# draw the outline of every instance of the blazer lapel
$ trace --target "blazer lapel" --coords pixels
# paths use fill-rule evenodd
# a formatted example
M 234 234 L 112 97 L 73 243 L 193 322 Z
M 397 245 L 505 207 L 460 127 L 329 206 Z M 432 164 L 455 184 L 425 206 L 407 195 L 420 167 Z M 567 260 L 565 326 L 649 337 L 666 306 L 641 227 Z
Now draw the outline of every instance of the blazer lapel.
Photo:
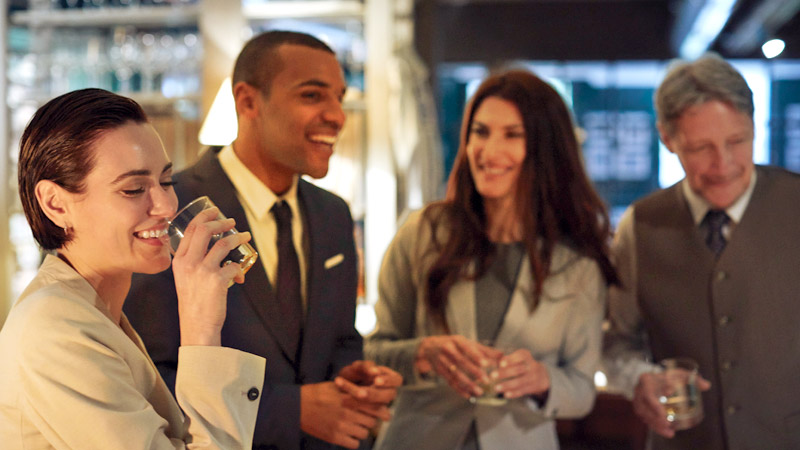
M 266 274 L 261 258 L 259 257 L 247 273 L 245 283 L 240 285 L 236 284 L 229 289 L 229 301 L 233 298 L 243 297 L 251 306 L 268 331 L 278 343 L 284 355 L 290 362 L 294 362 L 295 356 L 287 350 L 291 347 L 286 335 L 275 331 L 281 329 L 282 318 L 279 312 L 274 290 Z M 220 210 L 226 217 L 235 219 L 237 231 L 249 231 L 250 227 L 244 210 L 236 195 L 236 190 L 219 163 L 215 154 L 209 151 L 197 165 L 197 180 Z
M 495 346 L 500 347 L 509 346 L 520 332 L 531 317 L 529 305 L 529 300 L 533 290 L 532 278 L 530 270 L 530 263 L 527 258 L 523 258 L 517 278 L 517 282 L 508 308 L 505 314 L 501 328 L 495 340 Z M 452 333 L 460 334 L 470 339 L 477 340 L 475 282 L 467 280 L 454 284 L 448 297 L 447 320 L 450 325 Z
M 325 297 L 324 287 L 325 271 L 323 264 L 324 259 L 330 255 L 321 254 L 322 249 L 329 247 L 323 244 L 329 237 L 324 217 L 320 213 L 322 206 L 317 204 L 317 199 L 306 185 L 305 181 L 301 179 L 298 183 L 298 200 L 303 211 L 305 232 L 308 240 L 308 252 L 306 264 L 307 281 L 306 318 L 303 330 L 303 337 L 300 366 L 302 374 L 317 373 L 319 368 L 313 367 L 314 364 L 327 363 L 314 357 L 314 348 L 322 342 L 331 339 L 325 333 L 332 328 L 328 325 L 317 324 L 318 320 L 329 320 L 329 316 L 324 313 L 324 304 L 321 303 Z

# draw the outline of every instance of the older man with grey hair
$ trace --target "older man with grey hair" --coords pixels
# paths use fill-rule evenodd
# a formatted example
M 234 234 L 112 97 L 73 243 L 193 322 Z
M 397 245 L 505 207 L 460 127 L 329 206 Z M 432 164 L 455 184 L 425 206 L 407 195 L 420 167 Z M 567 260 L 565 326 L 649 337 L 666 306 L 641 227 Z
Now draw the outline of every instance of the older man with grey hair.
M 614 252 L 623 286 L 612 289 L 609 301 L 611 327 L 606 336 L 604 361 L 612 381 L 632 398 L 635 412 L 651 428 L 651 449 L 800 449 L 800 175 L 777 168 L 753 164 L 753 95 L 740 73 L 717 55 L 707 55 L 693 62 L 682 62 L 671 67 L 655 95 L 658 131 L 666 147 L 678 156 L 686 175 L 679 183 L 637 201 L 624 214 L 615 237 Z M 659 400 L 662 375 L 655 373 L 653 361 L 685 356 L 699 362 L 699 381 L 705 418 L 697 426 L 677 431 Z

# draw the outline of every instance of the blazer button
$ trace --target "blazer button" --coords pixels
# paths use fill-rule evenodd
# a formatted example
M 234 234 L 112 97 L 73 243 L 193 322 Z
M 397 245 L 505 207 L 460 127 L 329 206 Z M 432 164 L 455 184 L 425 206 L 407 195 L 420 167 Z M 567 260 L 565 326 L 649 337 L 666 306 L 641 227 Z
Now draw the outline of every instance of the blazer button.
M 251 401 L 255 401 L 259 396 L 260 392 L 259 391 L 256 387 L 253 387 L 248 390 L 247 394 L 247 398 Z

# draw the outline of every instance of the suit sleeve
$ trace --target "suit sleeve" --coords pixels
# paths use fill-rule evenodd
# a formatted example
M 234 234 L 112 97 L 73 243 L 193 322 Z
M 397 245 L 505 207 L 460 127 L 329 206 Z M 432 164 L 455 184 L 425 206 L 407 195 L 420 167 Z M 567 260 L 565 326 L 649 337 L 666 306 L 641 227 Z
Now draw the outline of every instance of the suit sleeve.
M 152 359 L 171 391 L 177 396 L 176 387 L 176 378 L 180 348 L 180 330 L 178 318 L 177 296 L 171 269 L 155 275 L 134 275 L 131 289 L 125 305 L 125 312 L 130 322 L 134 324 Z M 253 440 L 256 445 L 300 442 L 299 417 L 300 390 L 298 384 L 274 383 L 264 379 L 258 386 L 261 392 L 258 403 L 257 424 Z
M 582 417 L 590 412 L 596 396 L 594 381 L 594 375 L 599 366 L 602 343 L 602 324 L 604 317 L 607 294 L 607 286 L 597 264 L 589 259 L 583 258 L 571 269 L 573 273 L 569 282 L 576 287 L 576 297 L 572 301 L 570 317 L 563 332 L 564 337 L 557 364 L 545 363 L 550 379 L 550 388 L 543 410 L 544 415 L 549 417 L 568 418 Z
M 142 275 L 134 274 L 132 285 L 125 306 L 125 312 L 129 320 L 136 328 L 152 359 L 171 391 L 178 397 L 180 393 L 176 388 L 176 378 L 179 356 L 184 350 L 180 345 L 180 331 L 176 290 L 171 268 L 156 275 Z M 300 406 L 300 384 L 294 384 L 273 382 L 266 377 L 257 385 L 261 392 L 253 441 L 256 446 L 277 444 L 296 445 L 301 441 L 301 433 L 299 428 Z M 210 372 L 217 368 L 208 368 Z
M 621 282 L 620 286 L 611 287 L 609 291 L 609 328 L 604 337 L 603 364 L 609 383 L 609 390 L 617 391 L 630 398 L 641 374 L 652 371 L 654 366 L 647 362 L 648 357 L 645 327 L 639 311 L 636 287 L 637 281 L 634 224 L 634 207 L 629 207 L 622 217 L 614 239 L 613 252 L 614 260 Z
M 54 448 L 107 449 L 250 449 L 258 404 L 248 399 L 247 393 L 251 387 L 260 385 L 264 372 L 264 359 L 231 349 L 194 348 L 182 357 L 179 380 L 184 380 L 178 394 L 186 415 L 183 429 L 171 429 L 167 420 L 158 413 L 142 392 L 148 387 L 140 385 L 144 377 L 133 375 L 136 371 L 151 370 L 147 357 L 139 352 L 141 364 L 134 365 L 123 357 L 118 348 L 126 337 L 113 337 L 121 332 L 104 317 L 100 320 L 91 315 L 56 307 L 36 312 L 36 323 L 29 323 L 21 337 L 20 367 L 23 383 L 20 404 L 25 414 Z M 227 367 L 214 373 L 208 369 L 221 363 Z
M 397 371 L 403 376 L 405 384 L 410 384 L 419 377 L 414 368 L 414 362 L 417 349 L 422 338 L 417 336 L 415 328 L 416 294 L 418 288 L 414 281 L 414 270 L 422 270 L 412 264 L 413 244 L 417 238 L 417 215 L 402 226 L 388 248 L 381 267 L 379 278 L 379 298 L 375 308 L 377 323 L 376 328 L 366 341 L 365 348 L 366 358 L 374 360 L 378 364 L 385 365 Z

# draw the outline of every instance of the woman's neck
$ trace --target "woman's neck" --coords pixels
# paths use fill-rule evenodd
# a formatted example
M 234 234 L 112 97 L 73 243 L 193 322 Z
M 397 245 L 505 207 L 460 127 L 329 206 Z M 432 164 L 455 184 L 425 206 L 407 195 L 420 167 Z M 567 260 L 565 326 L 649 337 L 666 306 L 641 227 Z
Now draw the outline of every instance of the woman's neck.
M 122 312 L 122 308 L 130 288 L 132 275 L 131 273 L 101 273 L 82 263 L 81 259 L 70 254 L 69 250 L 61 248 L 58 252 L 58 257 L 68 264 L 91 285 L 101 300 L 107 307 L 115 323 L 120 324 Z
M 487 222 L 487 234 L 490 241 L 498 243 L 509 243 L 522 241 L 523 236 L 522 223 L 517 212 L 514 207 L 514 202 L 510 200 L 496 201 L 484 201 L 484 210 L 486 214 Z

